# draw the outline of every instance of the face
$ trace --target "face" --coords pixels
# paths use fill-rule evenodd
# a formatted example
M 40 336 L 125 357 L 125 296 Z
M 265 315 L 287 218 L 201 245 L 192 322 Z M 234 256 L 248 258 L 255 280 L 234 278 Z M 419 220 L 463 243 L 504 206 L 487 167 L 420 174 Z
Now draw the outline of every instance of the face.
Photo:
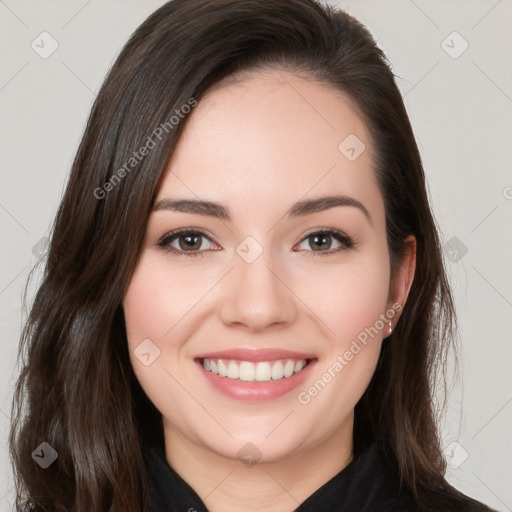
M 163 416 L 165 435 L 225 457 L 236 459 L 249 441 L 263 460 L 273 461 L 317 448 L 330 439 L 352 434 L 353 409 L 369 383 L 378 359 L 382 340 L 388 333 L 388 318 L 395 325 L 408 288 L 407 282 L 391 283 L 383 201 L 372 167 L 372 146 L 367 128 L 342 93 L 289 73 L 276 71 L 250 74 L 242 80 L 216 86 L 203 97 L 190 116 L 160 184 L 153 212 L 150 216 L 143 248 L 125 297 L 124 308 L 131 361 L 140 385 Z

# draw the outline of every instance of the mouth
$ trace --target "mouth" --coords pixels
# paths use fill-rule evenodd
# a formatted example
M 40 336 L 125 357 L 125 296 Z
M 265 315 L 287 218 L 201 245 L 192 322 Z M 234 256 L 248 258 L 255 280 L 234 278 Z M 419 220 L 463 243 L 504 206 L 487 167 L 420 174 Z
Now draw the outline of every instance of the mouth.
M 298 387 L 304 384 L 318 360 L 314 355 L 274 349 L 249 350 L 245 349 L 234 349 L 232 350 L 198 355 L 194 360 L 200 373 L 209 385 L 211 389 L 232 399 L 246 401 L 265 401 L 277 399 L 289 394 Z
M 312 359 L 282 359 L 256 362 L 232 359 L 208 358 L 200 358 L 199 362 L 205 370 L 224 378 L 246 382 L 264 382 L 280 380 L 289 378 L 300 372 L 314 360 Z

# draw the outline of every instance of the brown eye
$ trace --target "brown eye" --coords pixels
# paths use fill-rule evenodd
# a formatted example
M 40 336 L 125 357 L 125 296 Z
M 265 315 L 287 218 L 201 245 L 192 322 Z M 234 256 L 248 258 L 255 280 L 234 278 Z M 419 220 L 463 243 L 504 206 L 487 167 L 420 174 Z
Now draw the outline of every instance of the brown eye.
M 330 249 L 332 241 L 331 235 L 323 233 L 318 233 L 320 234 L 310 235 L 308 238 L 310 245 L 315 251 L 319 249 Z
M 343 233 L 332 229 L 322 229 L 311 233 L 304 238 L 300 245 L 307 244 L 311 250 L 306 250 L 309 256 L 313 256 L 322 255 L 322 253 L 331 254 L 352 248 L 355 244 L 353 240 Z M 333 239 L 340 245 L 331 250 Z
M 166 251 L 177 255 L 194 256 L 203 256 L 208 250 L 207 243 L 205 248 L 204 240 L 207 240 L 211 242 L 213 246 L 215 246 L 208 236 L 200 231 L 187 230 L 183 229 L 165 234 L 157 243 L 157 245 Z
M 179 235 L 177 239 L 179 243 L 180 249 L 185 250 L 199 250 L 202 244 L 201 235 Z

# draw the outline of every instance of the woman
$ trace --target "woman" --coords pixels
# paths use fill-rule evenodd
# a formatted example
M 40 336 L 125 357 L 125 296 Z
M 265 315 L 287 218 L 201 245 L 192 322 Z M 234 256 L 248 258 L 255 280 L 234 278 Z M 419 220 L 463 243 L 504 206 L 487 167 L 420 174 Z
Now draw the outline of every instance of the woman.
M 16 390 L 10 443 L 17 476 L 18 510 L 115 511 L 187 510 L 191 511 L 474 511 L 490 509 L 453 489 L 443 478 L 445 467 L 432 404 L 431 376 L 443 365 L 456 322 L 436 229 L 427 198 L 423 168 L 405 108 L 386 60 L 367 30 L 347 14 L 308 0 L 174 0 L 161 7 L 136 30 L 113 66 L 95 102 L 56 218 L 44 276 L 22 337 L 24 365 Z

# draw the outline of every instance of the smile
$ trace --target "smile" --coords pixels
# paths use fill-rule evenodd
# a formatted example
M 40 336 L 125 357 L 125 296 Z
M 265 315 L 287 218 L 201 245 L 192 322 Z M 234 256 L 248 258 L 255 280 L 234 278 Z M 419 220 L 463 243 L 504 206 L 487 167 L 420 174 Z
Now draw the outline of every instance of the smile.
M 305 382 L 312 375 L 318 359 L 314 353 L 310 353 L 287 350 L 280 348 L 251 348 L 237 347 L 233 348 L 197 354 L 194 358 L 197 368 L 211 389 L 224 395 L 231 399 L 246 401 L 265 401 L 283 398 Z
M 230 379 L 251 382 L 257 381 L 262 382 L 273 380 L 278 380 L 291 377 L 293 375 L 302 371 L 304 367 L 308 364 L 309 360 L 305 359 L 284 359 L 272 361 L 265 361 L 255 362 L 239 360 L 219 359 L 213 359 L 203 358 L 202 363 L 204 369 L 222 377 Z

